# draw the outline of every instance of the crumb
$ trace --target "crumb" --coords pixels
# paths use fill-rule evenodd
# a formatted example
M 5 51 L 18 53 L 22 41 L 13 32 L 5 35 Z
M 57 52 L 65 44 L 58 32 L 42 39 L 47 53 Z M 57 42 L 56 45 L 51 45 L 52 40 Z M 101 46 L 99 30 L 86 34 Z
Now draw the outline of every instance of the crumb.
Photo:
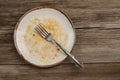
M 40 57 L 44 60 L 45 58 L 45 56 Z
M 32 35 L 35 36 L 35 34 Z
M 60 51 L 60 48 L 57 48 L 58 51 Z
M 58 54 L 53 55 L 56 57 L 58 57 Z

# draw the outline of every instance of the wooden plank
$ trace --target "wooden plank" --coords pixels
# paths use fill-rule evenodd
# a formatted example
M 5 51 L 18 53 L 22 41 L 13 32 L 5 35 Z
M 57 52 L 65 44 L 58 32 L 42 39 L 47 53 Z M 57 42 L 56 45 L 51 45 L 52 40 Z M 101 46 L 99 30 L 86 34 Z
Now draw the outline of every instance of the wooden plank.
M 84 62 L 89 63 L 90 61 L 90 63 L 94 62 L 92 63 L 97 62 L 119 62 L 120 60 L 120 39 L 119 34 L 120 36 L 120 31 L 119 31 L 120 29 L 110 30 L 112 29 L 108 30 L 94 29 L 88 29 L 90 30 L 78 29 L 80 30 L 76 30 L 77 35 L 76 40 L 76 44 L 73 50 L 72 55 L 73 53 L 76 57 L 77 55 L 80 60 L 82 57 L 83 61 Z
M 75 0 L 77 1 L 71 0 L 65 0 L 67 1 L 61 0 L 56 1 L 52 0 L 37 0 L 31 1 L 27 0 L 23 1 L 19 0 L 14 1 L 14 0 L 9 1 L 7 0 L 4 4 L 4 0 L 0 0 L 0 24 L 1 22 L 0 27 L 2 28 L 13 29 L 16 23 L 20 17 L 21 16 L 27 11 L 32 8 L 40 6 L 40 7 L 45 6 L 59 8 L 69 16 L 72 20 L 75 25 L 74 27 L 77 28 L 89 28 L 94 27 L 111 28 L 120 28 L 120 1 L 116 0 L 98 0 L 100 1 L 92 0 Z
M 71 19 L 74 24 L 74 28 L 84 28 L 82 29 L 86 28 L 84 29 L 89 28 L 120 28 L 120 9 L 111 9 L 107 10 L 107 9 L 98 10 L 94 10 L 82 9 L 83 10 L 79 9 L 67 9 L 59 8 L 68 15 Z M 27 10 L 25 11 L 16 12 L 16 10 L 14 9 L 12 10 L 10 11 L 12 12 L 1 12 L 0 17 L 1 21 L 0 19 L 1 24 L 0 25 L 1 29 L 13 29 L 15 26 L 18 20 Z M 24 8 L 23 9 L 24 11 Z
M 120 7 L 119 3 L 120 5 L 120 1 L 118 0 L 91 0 L 93 1 L 89 0 L 74 0 L 76 1 L 72 0 L 64 0 L 66 1 L 62 0 L 56 0 L 58 1 L 52 0 L 37 0 L 31 1 L 27 0 L 23 1 L 19 0 L 10 0 L 12 1 L 6 0 L 5 4 L 4 1 L 5 0 L 0 0 L 1 7 L 2 6 L 9 8 L 8 6 L 12 7 L 25 6 L 29 8 L 29 7 L 34 6 L 35 6 L 35 7 L 39 5 L 40 6 L 54 6 L 68 8 L 77 8 L 90 9 L 94 9 L 99 8 L 97 9 L 108 8 L 119 8 Z
M 120 62 L 120 29 L 106 29 L 108 30 L 104 29 L 76 29 L 76 42 L 72 52 L 73 55 L 77 56 L 79 60 L 83 61 L 85 63 L 96 63 L 100 62 L 98 63 L 105 62 Z M 13 37 L 12 39 L 13 33 L 13 31 L 9 30 L 11 31 L 2 30 L 2 32 L 0 34 L 0 52 L 1 50 L 0 55 L 1 53 L 0 60 L 0 64 L 26 64 L 26 62 L 20 58 L 14 46 L 13 41 Z M 69 62 L 67 59 L 65 63 L 69 63 Z
M 59 66 L 52 68 L 46 69 L 42 69 L 38 68 L 28 65 L 0 65 L 0 79 L 3 80 L 32 80 L 30 79 L 39 80 L 48 80 L 49 77 L 49 80 L 57 80 L 55 79 L 60 80 L 119 80 L 120 78 L 120 73 L 119 75 L 120 69 L 120 64 L 116 63 L 112 64 L 110 63 L 108 64 L 85 64 L 86 68 L 82 70 L 80 70 L 73 65 L 74 64 L 60 65 Z

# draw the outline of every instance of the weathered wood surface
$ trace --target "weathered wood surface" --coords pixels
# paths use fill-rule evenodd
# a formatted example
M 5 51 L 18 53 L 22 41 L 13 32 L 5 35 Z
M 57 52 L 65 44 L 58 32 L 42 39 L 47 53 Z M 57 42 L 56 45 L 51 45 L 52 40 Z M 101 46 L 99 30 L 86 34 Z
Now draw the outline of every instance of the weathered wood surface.
M 115 63 L 113 64 L 108 64 L 104 63 L 106 64 L 85 64 L 86 68 L 82 70 L 78 70 L 73 64 L 68 64 L 60 65 L 56 67 L 47 69 L 42 69 L 34 67 L 30 65 L 1 65 L 0 68 L 0 80 L 57 80 L 55 79 L 60 80 L 119 80 L 120 78 L 119 74 L 120 72 L 120 64 Z
M 120 80 L 120 1 L 118 0 L 0 0 L 0 80 L 31 80 L 32 78 L 35 80 L 57 80 L 55 79 L 62 80 Z M 32 66 L 23 60 L 18 54 L 14 46 L 13 39 L 13 32 L 16 24 L 18 20 L 24 13 L 32 8 L 37 7 L 42 7 L 45 6 L 58 8 L 67 14 L 72 20 L 74 24 L 74 27 L 76 31 L 76 42 L 72 52 L 71 53 L 78 57 L 78 59 L 84 62 L 85 64 L 85 69 L 81 70 L 77 70 L 72 63 L 69 62 L 69 60 L 65 60 L 61 65 L 51 68 L 47 69 L 42 69 L 35 67 Z

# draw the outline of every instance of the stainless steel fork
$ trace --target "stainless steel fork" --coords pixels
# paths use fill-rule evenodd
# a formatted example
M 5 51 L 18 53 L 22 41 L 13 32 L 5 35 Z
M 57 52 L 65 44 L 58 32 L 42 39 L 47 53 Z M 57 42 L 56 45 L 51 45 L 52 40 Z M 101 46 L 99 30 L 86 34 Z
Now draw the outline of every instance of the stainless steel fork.
M 83 68 L 83 63 L 81 63 L 72 55 L 66 50 L 54 39 L 52 34 L 50 33 L 44 28 L 39 24 L 34 27 L 34 28 L 37 33 L 38 31 L 38 35 L 39 33 L 44 39 L 57 45 L 71 60 L 73 60 L 74 63 L 78 66 L 82 68 Z

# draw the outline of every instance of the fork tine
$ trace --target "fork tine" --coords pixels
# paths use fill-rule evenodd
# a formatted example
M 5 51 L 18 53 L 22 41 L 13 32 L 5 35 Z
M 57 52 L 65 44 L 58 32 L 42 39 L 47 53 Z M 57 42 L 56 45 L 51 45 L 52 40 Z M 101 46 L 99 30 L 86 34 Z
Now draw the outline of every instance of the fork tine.
M 48 34 L 44 32 L 46 31 L 42 30 L 41 26 L 37 25 L 39 26 L 37 27 L 40 32 L 41 30 L 41 33 L 45 36 L 49 35 Z
M 43 27 L 39 24 L 39 26 L 43 32 L 44 31 L 48 36 L 48 31 Z
M 35 29 L 41 36 L 45 38 L 47 35 L 40 29 L 38 25 L 35 27 Z

